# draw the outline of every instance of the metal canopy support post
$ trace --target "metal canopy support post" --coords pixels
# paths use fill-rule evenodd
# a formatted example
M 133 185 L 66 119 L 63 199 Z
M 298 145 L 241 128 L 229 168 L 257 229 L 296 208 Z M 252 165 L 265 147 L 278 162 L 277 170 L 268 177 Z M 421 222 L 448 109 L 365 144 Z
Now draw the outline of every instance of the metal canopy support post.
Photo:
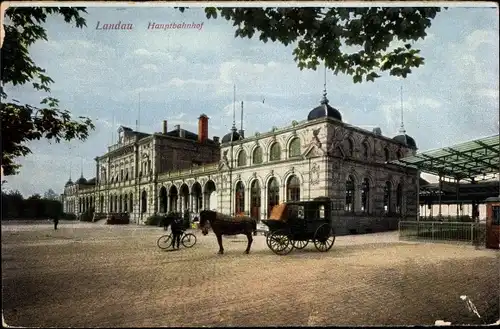
M 417 190 L 416 194 L 417 202 L 417 221 L 419 221 L 420 215 L 420 175 L 421 173 L 419 169 L 417 172 L 417 180 L 416 178 Z M 425 212 L 425 205 L 424 207 L 424 214 Z
M 475 196 L 472 200 L 472 218 L 476 220 L 477 223 L 479 219 L 478 208 L 478 204 L 476 199 Z M 472 177 L 471 184 L 476 184 L 476 180 L 473 178 Z
M 438 195 L 439 209 L 439 213 L 438 215 L 441 220 L 442 214 L 442 206 L 441 202 L 442 186 L 443 181 L 441 180 L 443 179 L 442 175 L 439 175 L 439 190 Z
M 460 193 L 459 189 L 460 185 L 460 180 L 458 176 L 456 178 L 456 198 L 457 202 L 456 207 L 456 215 L 457 219 L 456 219 L 458 222 L 459 212 Z

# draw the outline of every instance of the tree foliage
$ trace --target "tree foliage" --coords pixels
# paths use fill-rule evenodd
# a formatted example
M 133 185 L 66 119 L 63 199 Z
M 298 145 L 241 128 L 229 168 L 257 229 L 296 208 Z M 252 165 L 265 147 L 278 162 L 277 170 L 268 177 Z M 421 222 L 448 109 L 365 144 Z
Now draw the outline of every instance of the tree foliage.
M 58 99 L 48 96 L 44 97 L 39 106 L 28 104 L 21 104 L 16 100 L 6 101 L 8 96 L 4 89 L 6 85 L 16 86 L 31 83 L 35 90 L 50 94 L 50 84 L 54 82 L 46 73 L 44 69 L 36 65 L 29 54 L 29 47 L 39 40 L 47 40 L 47 35 L 43 24 L 49 15 L 62 15 L 66 23 L 75 23 L 76 27 L 81 28 L 86 25 L 85 19 L 79 15 L 86 12 L 84 8 L 70 8 L 52 7 L 48 8 L 36 7 L 9 7 L 5 13 L 6 19 L 4 25 L 5 34 L 1 51 L 1 63 L 2 87 L 0 91 L 2 100 L 1 113 L 2 166 L 6 176 L 16 174 L 21 166 L 16 162 L 16 158 L 32 153 L 27 143 L 34 140 L 39 140 L 43 138 L 57 142 L 76 139 L 85 140 L 95 127 L 88 117 L 79 117 L 80 121 L 73 119 L 69 111 L 60 108 Z
M 48 189 L 44 194 L 44 199 L 51 200 L 58 200 L 59 198 L 59 196 L 55 193 L 53 189 Z
M 413 42 L 426 37 L 426 31 L 431 25 L 431 21 L 441 9 L 430 7 L 406 8 L 388 7 L 384 8 L 368 7 L 347 8 L 343 7 L 309 7 L 295 8 L 291 7 L 275 8 L 223 8 L 207 7 L 205 11 L 207 19 L 221 17 L 232 22 L 236 28 L 235 37 L 250 38 L 257 34 L 259 39 L 265 43 L 269 41 L 281 43 L 286 46 L 297 42 L 293 54 L 299 68 L 316 69 L 321 62 L 336 74 L 343 73 L 353 77 L 354 84 L 364 81 L 373 81 L 386 71 L 390 75 L 406 78 L 413 68 L 424 65 L 424 58 L 419 55 L 420 50 L 413 48 Z M 404 46 L 391 49 L 391 41 L 402 41 Z M 342 46 L 350 46 L 356 49 L 349 54 Z M 179 7 L 182 12 L 187 8 Z
M 2 220 L 17 219 L 38 219 L 59 218 L 74 219 L 74 216 L 63 213 L 63 204 L 58 200 L 43 198 L 38 194 L 34 194 L 26 199 L 25 200 L 20 192 L 16 190 L 8 193 L 2 191 L 1 195 L 2 209 Z

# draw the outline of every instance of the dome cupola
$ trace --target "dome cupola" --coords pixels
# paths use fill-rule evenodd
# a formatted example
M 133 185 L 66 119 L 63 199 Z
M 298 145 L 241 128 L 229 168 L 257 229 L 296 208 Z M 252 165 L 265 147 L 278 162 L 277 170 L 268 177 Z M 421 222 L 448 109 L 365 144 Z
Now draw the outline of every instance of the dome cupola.
M 236 127 L 232 126 L 234 127 L 231 130 L 231 132 L 223 136 L 222 141 L 222 143 L 227 143 L 236 141 L 240 140 L 241 136 L 240 135 L 237 131 Z
M 326 97 L 326 91 L 322 99 L 320 105 L 316 107 L 309 112 L 307 120 L 309 121 L 324 117 L 328 117 L 339 121 L 342 121 L 342 116 L 340 112 L 336 109 L 329 105 L 329 101 Z
M 83 173 L 82 173 L 81 177 L 75 182 L 78 184 L 86 184 L 87 182 L 88 181 L 84 178 Z
M 417 146 L 415 141 L 412 137 L 408 135 L 403 132 L 403 133 L 398 135 L 393 138 L 393 140 L 398 142 L 414 150 L 417 150 Z
M 326 84 L 327 80 L 326 77 L 326 73 L 327 69 L 325 64 L 324 88 L 323 97 L 319 106 L 316 107 L 309 112 L 307 120 L 309 121 L 325 117 L 331 118 L 342 122 L 342 116 L 340 112 L 336 109 L 329 105 L 329 101 L 327 97 Z

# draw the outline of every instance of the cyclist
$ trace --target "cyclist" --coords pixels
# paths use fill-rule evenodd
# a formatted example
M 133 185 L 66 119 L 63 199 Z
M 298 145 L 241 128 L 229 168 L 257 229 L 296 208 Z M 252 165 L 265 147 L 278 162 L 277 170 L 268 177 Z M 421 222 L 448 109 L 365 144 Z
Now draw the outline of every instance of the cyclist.
M 181 217 L 176 216 L 171 224 L 172 236 L 173 237 L 172 242 L 172 248 L 175 249 L 175 245 L 177 245 L 177 249 L 179 249 L 180 245 L 180 240 L 182 235 L 184 231 L 183 226 L 183 221 Z

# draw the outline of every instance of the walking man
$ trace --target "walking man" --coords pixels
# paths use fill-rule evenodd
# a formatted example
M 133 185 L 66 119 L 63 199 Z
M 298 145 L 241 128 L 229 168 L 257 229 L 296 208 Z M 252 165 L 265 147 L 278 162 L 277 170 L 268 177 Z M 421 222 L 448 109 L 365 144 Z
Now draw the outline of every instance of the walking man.
M 54 229 L 57 230 L 58 223 L 59 221 L 58 217 L 55 217 L 53 221 L 54 221 Z

